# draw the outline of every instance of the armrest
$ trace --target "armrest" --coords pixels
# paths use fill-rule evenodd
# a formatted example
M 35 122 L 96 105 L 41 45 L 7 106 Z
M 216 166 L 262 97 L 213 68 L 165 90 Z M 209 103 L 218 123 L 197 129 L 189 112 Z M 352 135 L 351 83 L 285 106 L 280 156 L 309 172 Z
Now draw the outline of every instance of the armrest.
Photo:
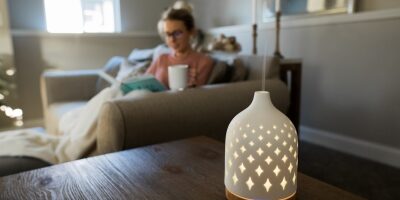
M 302 65 L 300 60 L 283 60 L 280 64 L 280 76 L 281 80 L 285 82 L 288 86 L 290 91 L 290 102 L 289 109 L 287 115 L 291 120 L 299 134 L 300 116 L 301 93 L 302 68 Z
M 226 130 L 233 117 L 247 107 L 251 102 L 255 91 L 260 89 L 261 85 L 261 80 L 256 81 L 249 81 L 227 84 L 222 84 L 210 85 L 198 88 L 190 89 L 180 92 L 167 92 L 151 93 L 141 97 L 131 98 L 128 97 L 114 100 L 104 104 L 100 112 L 97 130 L 97 153 L 102 154 L 157 143 L 200 135 L 205 135 L 224 141 Z M 271 92 L 271 98 L 275 106 L 282 111 L 286 111 L 289 104 L 289 93 L 285 84 L 281 80 L 267 80 L 267 90 Z
M 41 93 L 43 105 L 45 107 L 55 102 L 77 101 L 80 100 L 88 100 L 96 94 L 96 84 L 99 77 L 97 72 L 100 70 L 75 70 L 71 71 L 46 71 L 42 74 L 41 79 Z

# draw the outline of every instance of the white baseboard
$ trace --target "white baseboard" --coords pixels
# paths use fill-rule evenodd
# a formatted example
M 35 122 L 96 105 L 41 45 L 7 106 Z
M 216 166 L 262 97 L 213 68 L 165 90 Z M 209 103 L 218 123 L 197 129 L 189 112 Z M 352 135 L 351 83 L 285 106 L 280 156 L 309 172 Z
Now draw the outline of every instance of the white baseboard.
M 344 136 L 327 131 L 323 130 L 315 129 L 310 127 L 304 126 L 300 126 L 300 140 L 308 142 L 322 146 L 345 153 L 360 157 L 398 168 L 400 168 L 400 150 L 392 147 L 388 147 L 383 145 L 369 142 Z

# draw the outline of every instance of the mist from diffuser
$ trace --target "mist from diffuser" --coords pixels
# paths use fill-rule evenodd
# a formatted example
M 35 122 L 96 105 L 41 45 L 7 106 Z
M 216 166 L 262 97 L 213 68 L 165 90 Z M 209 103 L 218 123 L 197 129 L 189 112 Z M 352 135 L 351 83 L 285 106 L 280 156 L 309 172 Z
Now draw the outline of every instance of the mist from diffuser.
M 297 134 L 293 124 L 286 116 L 273 106 L 271 101 L 269 92 L 265 91 L 257 91 L 250 106 L 235 116 L 229 125 L 226 136 L 225 151 L 225 183 L 228 199 L 233 195 L 235 199 L 289 199 L 295 196 L 297 188 L 298 142 Z

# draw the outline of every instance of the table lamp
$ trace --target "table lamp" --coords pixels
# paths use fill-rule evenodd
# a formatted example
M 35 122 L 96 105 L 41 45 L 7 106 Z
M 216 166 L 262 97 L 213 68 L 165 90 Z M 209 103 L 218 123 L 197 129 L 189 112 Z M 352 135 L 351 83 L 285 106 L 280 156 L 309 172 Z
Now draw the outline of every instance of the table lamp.
M 257 91 L 250 106 L 235 116 L 229 125 L 226 136 L 225 151 L 225 176 L 226 196 L 229 200 L 238 199 L 295 199 L 297 187 L 298 145 L 298 139 L 296 131 L 293 124 L 286 116 L 273 106 L 271 101 L 269 92 L 265 91 Z

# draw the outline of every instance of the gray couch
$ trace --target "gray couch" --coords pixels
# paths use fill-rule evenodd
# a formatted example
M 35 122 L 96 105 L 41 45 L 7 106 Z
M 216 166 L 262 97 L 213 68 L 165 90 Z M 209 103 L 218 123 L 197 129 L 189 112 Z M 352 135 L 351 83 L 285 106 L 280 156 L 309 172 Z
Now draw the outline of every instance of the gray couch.
M 97 140 L 95 145 L 84 157 L 103 154 L 146 145 L 200 135 L 206 135 L 224 141 L 227 126 L 234 116 L 249 105 L 253 97 L 254 91 L 261 90 L 261 66 L 264 58 L 255 56 L 241 56 L 237 58 L 246 66 L 248 73 L 245 80 L 233 83 L 225 83 L 213 84 L 178 92 L 169 91 L 149 94 L 145 96 L 133 98 L 127 96 L 109 101 L 102 106 L 96 129 Z M 43 104 L 46 128 L 48 133 L 56 133 L 57 126 L 61 116 L 70 110 L 83 106 L 89 99 L 106 86 L 97 74 L 98 70 L 81 70 L 77 71 L 46 71 L 41 78 L 41 92 Z M 277 68 L 270 68 L 268 72 L 266 84 L 266 88 L 271 94 L 272 101 L 277 108 L 284 112 L 288 111 L 290 95 L 288 88 L 278 77 Z M 0 157 L 0 176 L 2 176 L 50 165 L 40 160 L 27 157 Z M 106 65 L 105 70 L 114 76 L 121 58 L 115 57 Z
M 213 84 L 178 92 L 169 91 L 149 94 L 141 98 L 124 97 L 107 102 L 102 106 L 96 130 L 97 143 L 86 156 L 108 153 L 141 146 L 199 135 L 206 135 L 224 141 L 226 129 L 231 119 L 250 104 L 254 91 L 261 90 L 261 66 L 263 62 L 263 57 L 255 56 L 239 56 L 238 58 L 248 70 L 247 78 L 241 82 Z M 99 79 L 96 70 L 78 71 L 46 72 L 42 75 L 41 86 L 46 129 L 51 133 L 56 133 L 59 118 L 69 110 L 82 106 L 104 86 Z M 275 106 L 283 112 L 287 111 L 289 104 L 289 94 L 288 87 L 278 78 L 277 69 L 271 66 L 268 70 L 267 90 L 271 92 L 271 97 Z M 115 70 L 108 65 L 108 71 L 115 74 Z M 266 63 L 270 63 L 270 57 Z

